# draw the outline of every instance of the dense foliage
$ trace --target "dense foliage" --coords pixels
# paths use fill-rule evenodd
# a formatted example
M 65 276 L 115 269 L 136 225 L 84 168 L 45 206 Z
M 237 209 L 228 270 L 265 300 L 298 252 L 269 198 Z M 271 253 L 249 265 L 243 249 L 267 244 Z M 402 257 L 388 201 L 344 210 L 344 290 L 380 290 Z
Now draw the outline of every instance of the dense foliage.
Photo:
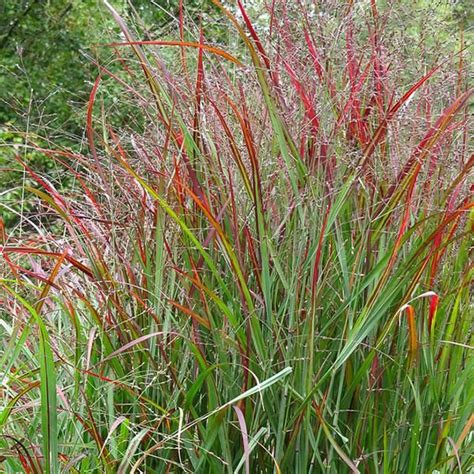
M 31 34 L 28 73 L 43 98 L 52 84 L 41 80 L 42 69 L 65 80 L 39 116 L 23 80 L 13 88 L 1 83 L 8 97 L 3 113 L 2 164 L 19 182 L 5 185 L 0 204 L 6 212 L 0 226 L 0 374 L 1 464 L 5 472 L 302 473 L 438 473 L 467 472 L 474 467 L 474 377 L 469 248 L 473 227 L 471 124 L 470 107 L 468 10 L 463 2 L 303 1 L 211 2 L 107 2 L 99 15 L 87 15 L 95 2 L 29 2 L 7 5 L 9 32 L 1 37 L 8 74 L 19 74 L 11 47 Z M 33 41 L 42 32 L 49 37 L 48 49 Z M 53 27 L 68 16 L 69 28 Z M 38 8 L 44 20 L 25 11 Z M 11 111 L 27 110 L 20 118 Z

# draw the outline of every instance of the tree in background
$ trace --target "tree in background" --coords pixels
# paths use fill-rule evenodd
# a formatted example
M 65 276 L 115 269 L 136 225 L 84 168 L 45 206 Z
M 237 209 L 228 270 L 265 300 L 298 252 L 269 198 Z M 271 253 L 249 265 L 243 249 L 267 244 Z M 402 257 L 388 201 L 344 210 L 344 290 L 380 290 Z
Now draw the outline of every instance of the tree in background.
M 100 46 L 115 38 L 116 26 L 100 0 L 57 0 L 53 2 L 45 0 L 7 0 L 0 3 L 0 143 L 0 192 L 2 197 L 2 217 L 8 228 L 19 222 L 18 213 L 31 211 L 34 204 L 23 200 L 24 175 L 15 161 L 13 147 L 1 145 L 23 144 L 28 140 L 24 135 L 40 136 L 69 147 L 81 146 L 85 120 L 85 109 L 92 83 L 98 71 L 96 61 L 115 71 L 113 50 Z M 163 35 L 170 24 L 177 18 L 179 2 L 139 0 L 110 2 L 128 16 L 139 20 L 135 23 L 142 29 L 141 36 Z M 22 156 L 37 170 L 48 174 L 59 186 L 68 185 L 55 170 L 53 163 L 31 150 L 22 152 Z M 187 2 L 187 8 L 204 16 L 209 9 L 209 2 L 195 1 Z M 108 87 L 108 96 L 102 99 L 109 103 L 119 103 L 119 90 Z M 122 104 L 114 115 L 116 125 L 127 116 L 128 108 Z

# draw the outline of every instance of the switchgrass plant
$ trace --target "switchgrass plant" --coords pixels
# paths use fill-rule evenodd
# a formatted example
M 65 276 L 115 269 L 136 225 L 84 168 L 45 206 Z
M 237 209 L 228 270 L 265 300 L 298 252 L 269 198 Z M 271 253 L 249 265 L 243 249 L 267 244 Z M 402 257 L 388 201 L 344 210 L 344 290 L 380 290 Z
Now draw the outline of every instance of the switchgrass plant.
M 434 50 L 426 37 L 418 45 L 400 43 L 399 32 L 389 27 L 401 10 L 371 2 L 329 2 L 315 7 L 303 2 L 274 2 L 254 20 L 240 1 L 232 8 L 214 1 L 221 22 L 227 21 L 229 44 L 217 46 L 187 14 L 181 1 L 174 38 L 141 40 L 124 19 L 107 4 L 121 32 L 121 40 L 102 46 L 114 49 L 119 71 L 101 63 L 88 102 L 86 132 L 89 152 L 82 154 L 32 143 L 28 145 L 62 167 L 76 185 L 64 193 L 18 157 L 33 185 L 26 190 L 36 196 L 44 215 L 55 216 L 54 233 L 36 220 L 25 233 L 2 231 L 1 460 L 5 472 L 308 473 L 469 472 L 473 465 L 473 340 L 468 296 L 473 267 L 468 258 L 473 213 L 469 179 L 474 159 L 469 153 L 467 107 L 471 93 L 466 78 L 467 52 L 462 38 L 456 49 Z M 124 87 L 120 100 L 137 107 L 126 129 L 113 129 L 109 110 L 100 105 L 110 83 Z

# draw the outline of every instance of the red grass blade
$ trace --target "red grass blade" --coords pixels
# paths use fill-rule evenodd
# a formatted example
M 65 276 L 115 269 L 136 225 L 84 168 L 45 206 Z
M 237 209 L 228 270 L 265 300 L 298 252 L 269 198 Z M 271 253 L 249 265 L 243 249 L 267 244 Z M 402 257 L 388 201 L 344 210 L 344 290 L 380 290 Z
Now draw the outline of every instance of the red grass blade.
M 213 54 L 221 57 L 239 66 L 243 67 L 244 65 L 241 61 L 236 58 L 222 49 L 205 44 L 187 41 L 174 41 L 152 40 L 144 40 L 140 41 L 115 42 L 104 45 L 114 47 L 127 46 L 142 46 L 146 45 L 159 46 L 173 46 L 193 48 L 207 51 Z
M 428 326 L 429 333 L 431 334 L 434 327 L 436 321 L 436 317 L 439 300 L 439 296 L 435 294 L 430 297 L 429 311 Z
M 412 305 L 406 305 L 405 309 L 407 314 L 409 333 L 409 350 L 411 363 L 416 358 L 416 354 L 418 349 L 418 339 L 417 334 L 415 317 L 415 313 L 414 309 Z
M 433 68 L 416 83 L 392 106 L 388 110 L 384 119 L 380 123 L 374 133 L 371 140 L 366 147 L 360 164 L 361 168 L 365 168 L 366 167 L 370 157 L 373 153 L 378 145 L 385 137 L 389 123 L 400 109 L 413 95 L 434 73 L 440 69 L 443 63 Z
M 250 453 L 247 428 L 244 415 L 241 410 L 236 404 L 233 407 L 237 415 L 242 437 L 243 447 L 245 462 L 245 470 L 246 474 L 250 474 Z
M 203 326 L 207 329 L 211 329 L 210 322 L 206 319 L 201 316 L 190 309 L 173 300 L 169 299 L 168 302 L 175 307 L 192 318 L 192 320 L 197 322 Z

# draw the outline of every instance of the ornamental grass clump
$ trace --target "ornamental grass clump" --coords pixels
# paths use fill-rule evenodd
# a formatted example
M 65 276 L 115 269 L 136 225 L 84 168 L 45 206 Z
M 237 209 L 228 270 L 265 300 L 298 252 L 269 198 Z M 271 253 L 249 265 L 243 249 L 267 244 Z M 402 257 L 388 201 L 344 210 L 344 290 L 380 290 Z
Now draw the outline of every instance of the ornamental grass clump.
M 218 44 L 206 32 L 205 18 L 196 26 L 181 1 L 172 36 L 145 40 L 105 1 L 121 33 L 102 47 L 114 52 L 110 64 L 97 64 L 98 76 L 90 91 L 85 128 L 88 149 L 81 153 L 32 142 L 28 145 L 61 167 L 75 185 L 63 191 L 17 156 L 33 186 L 27 187 L 54 226 L 46 228 L 39 219 L 25 232 L 2 229 L 2 342 L 1 346 L 2 404 L 0 413 L 2 462 L 5 472 L 320 473 L 468 472 L 473 464 L 472 440 L 474 387 L 472 320 L 469 311 L 469 281 L 473 278 L 468 249 L 474 211 L 469 180 L 474 159 L 469 148 L 467 107 L 473 91 L 467 87 L 465 44 L 445 45 L 444 56 L 429 37 L 408 45 L 409 34 L 392 23 L 404 13 L 402 4 L 382 7 L 376 2 L 327 2 L 314 8 L 303 2 L 273 2 L 255 19 L 240 0 L 231 8 L 213 0 L 227 39 Z M 113 126 L 113 108 L 104 106 L 109 86 L 122 87 L 119 101 L 136 108 L 124 128 Z

